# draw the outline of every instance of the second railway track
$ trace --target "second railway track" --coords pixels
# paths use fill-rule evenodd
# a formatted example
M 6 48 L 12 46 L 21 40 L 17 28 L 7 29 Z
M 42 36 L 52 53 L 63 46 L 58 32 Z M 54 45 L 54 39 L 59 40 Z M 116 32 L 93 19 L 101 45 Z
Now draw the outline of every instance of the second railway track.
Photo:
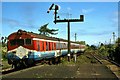
M 120 64 L 117 63 L 113 61 L 108 59 L 109 58 L 103 57 L 102 57 L 99 55 L 90 54 L 97 60 L 97 61 L 104 65 L 112 71 L 114 75 L 115 74 L 120 80 L 120 73 L 119 75 L 120 71 Z

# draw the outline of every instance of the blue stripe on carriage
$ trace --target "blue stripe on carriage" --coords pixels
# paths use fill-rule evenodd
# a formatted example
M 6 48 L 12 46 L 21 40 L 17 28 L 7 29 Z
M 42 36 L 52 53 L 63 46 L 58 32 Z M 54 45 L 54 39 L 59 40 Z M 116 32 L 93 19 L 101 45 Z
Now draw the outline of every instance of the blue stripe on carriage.
M 7 54 L 7 59 L 15 60 L 19 60 L 20 58 L 13 53 L 11 52 Z
M 62 55 L 64 55 L 62 56 L 67 55 L 68 50 L 67 52 L 67 50 L 62 50 Z
M 35 61 L 44 59 L 48 59 L 54 57 L 55 55 L 55 51 L 50 51 L 52 52 L 34 52 L 34 59 Z
M 51 58 L 55 56 L 55 51 L 50 51 L 52 52 L 42 52 L 41 55 L 43 58 Z
M 32 52 L 29 54 L 28 55 L 28 59 L 31 58 L 35 60 L 35 61 L 44 59 L 44 58 L 48 59 L 49 58 L 53 58 L 55 55 L 55 51 L 49 51 L 47 52 Z M 11 52 L 11 54 L 10 52 L 7 56 L 8 59 L 14 59 L 15 60 L 20 59 L 19 56 L 17 56 Z M 61 50 L 62 54 L 60 55 L 66 55 L 68 51 L 67 52 L 67 48 L 66 50 Z M 81 50 L 73 50 L 77 52 Z M 23 58 L 27 58 L 25 55 Z M 73 51 L 72 49 L 71 51 Z

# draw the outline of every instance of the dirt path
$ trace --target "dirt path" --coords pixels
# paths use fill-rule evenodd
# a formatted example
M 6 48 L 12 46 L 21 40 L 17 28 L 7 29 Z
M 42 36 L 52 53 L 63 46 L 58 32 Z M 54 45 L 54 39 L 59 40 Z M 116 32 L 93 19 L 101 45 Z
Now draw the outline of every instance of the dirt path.
M 114 80 L 117 80 L 116 76 L 105 66 L 101 64 L 85 64 L 81 65 L 70 65 L 66 66 L 58 65 L 46 65 L 38 66 L 28 69 L 19 71 L 9 74 L 3 76 L 3 78 L 92 78 L 96 79 L 103 78 L 114 78 Z

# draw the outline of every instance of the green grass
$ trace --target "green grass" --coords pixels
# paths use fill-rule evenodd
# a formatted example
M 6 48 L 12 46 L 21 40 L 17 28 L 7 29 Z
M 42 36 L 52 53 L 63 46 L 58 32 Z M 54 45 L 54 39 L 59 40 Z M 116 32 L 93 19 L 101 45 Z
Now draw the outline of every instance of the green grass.
M 6 69 L 11 67 L 12 66 L 8 64 L 6 56 L 7 52 L 7 47 L 6 46 L 4 47 L 3 48 L 1 42 L 0 45 L 0 57 L 1 55 L 0 59 L 2 60 L 2 69 Z
M 1 47 L 0 55 L 3 57 L 1 57 L 4 62 L 7 58 L 6 56 L 7 54 L 7 47 Z
M 11 68 L 12 66 L 13 65 L 9 65 L 7 60 L 3 60 L 5 61 L 2 61 L 2 66 L 3 64 L 2 69 L 4 69 Z
M 93 58 L 95 57 L 90 56 L 89 53 L 85 53 L 77 57 L 76 62 L 75 62 L 73 57 L 69 63 L 68 60 L 64 58 L 61 60 L 61 65 L 74 65 L 72 66 L 77 65 L 88 64 L 89 62 L 89 64 L 93 63 L 97 63 L 96 59 Z
M 120 77 L 120 70 L 118 70 L 117 73 Z

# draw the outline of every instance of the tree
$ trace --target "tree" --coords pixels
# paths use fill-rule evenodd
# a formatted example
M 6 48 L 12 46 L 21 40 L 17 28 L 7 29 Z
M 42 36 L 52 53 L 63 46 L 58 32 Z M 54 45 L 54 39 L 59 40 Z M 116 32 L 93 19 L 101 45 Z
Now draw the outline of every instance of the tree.
M 99 48 L 99 53 L 103 56 L 108 56 L 107 49 L 106 47 L 102 42 Z
M 76 41 L 77 43 L 85 45 L 86 44 L 85 41 Z
M 7 37 L 1 37 L 2 42 L 2 46 L 5 47 L 6 45 Z
M 120 56 L 120 45 L 115 48 L 115 52 L 113 56 L 114 56 L 116 62 L 120 63 L 120 58 L 119 60 Z
M 120 38 L 119 37 L 117 41 L 116 42 L 116 45 L 117 43 L 115 50 L 113 57 L 114 56 L 116 62 L 119 63 L 120 63 L 120 58 L 119 60 L 120 54 Z
M 1 37 L 2 43 L 3 45 L 4 38 L 5 37 Z
M 46 24 L 40 27 L 41 28 L 37 30 L 41 33 L 38 33 L 42 35 L 49 36 L 50 34 L 53 35 L 59 34 L 54 32 L 58 31 L 58 29 L 51 29 L 47 28 L 47 27 L 49 23 Z
M 98 48 L 94 45 L 92 45 L 90 46 L 92 50 L 96 50 Z
M 118 40 L 117 38 L 116 43 L 117 45 L 120 44 L 120 37 L 118 37 Z

